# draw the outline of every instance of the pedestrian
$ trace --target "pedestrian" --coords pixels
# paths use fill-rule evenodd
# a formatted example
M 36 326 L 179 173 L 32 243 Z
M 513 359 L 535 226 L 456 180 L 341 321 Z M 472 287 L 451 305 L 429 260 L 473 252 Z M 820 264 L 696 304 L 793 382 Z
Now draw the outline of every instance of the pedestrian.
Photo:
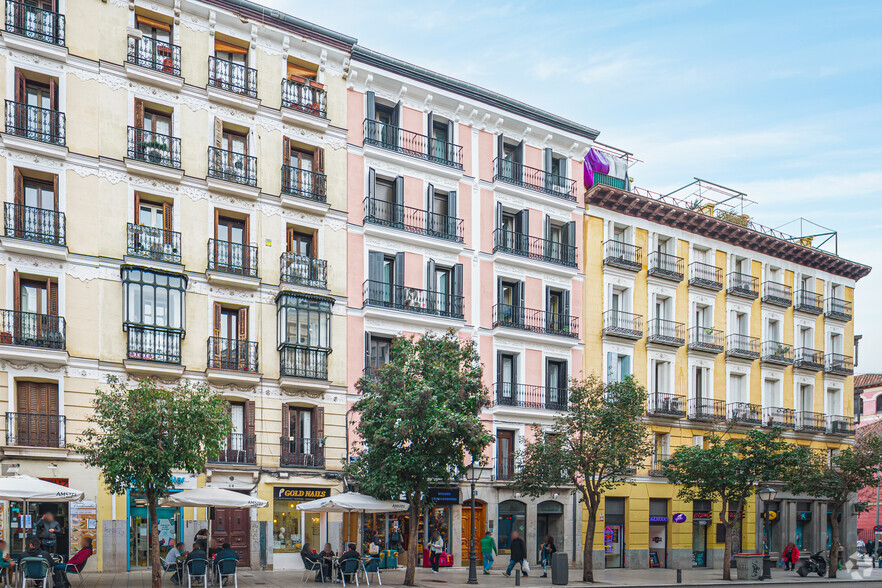
M 526 547 L 524 541 L 520 537 L 518 531 L 512 531 L 510 539 L 510 562 L 504 575 L 509 578 L 515 565 L 520 565 L 521 572 L 526 578 L 529 572 L 525 571 Z
M 435 573 L 439 573 L 440 559 L 443 549 L 443 539 L 438 531 L 433 531 L 431 539 L 429 543 L 430 557 L 430 563 L 434 574 Z
M 401 533 L 396 522 L 390 534 L 390 544 L 389 548 L 396 551 L 404 549 Z
M 193 541 L 200 544 L 200 549 L 203 551 L 207 551 L 208 547 L 208 532 L 207 528 L 203 528 L 198 531 Z
M 866 545 L 865 547 L 865 542 L 860 538 L 858 538 L 856 543 L 856 547 L 857 551 L 861 557 L 862 560 L 863 558 L 865 553 Z
M 782 553 L 782 558 L 785 565 L 785 571 L 796 570 L 799 560 L 799 549 L 793 542 L 789 542 L 785 547 Z
M 54 515 L 50 512 L 45 512 L 35 526 L 35 535 L 42 541 L 42 545 L 49 551 L 55 553 L 55 547 L 57 543 L 57 539 L 61 531 L 59 523 L 54 519 Z
M 547 569 L 551 564 L 552 556 L 557 550 L 552 536 L 546 536 L 544 544 L 540 547 L 540 564 L 541 564 L 543 573 L 541 577 L 546 578 L 547 576 Z
M 496 543 L 492 535 L 492 530 L 487 530 L 480 542 L 481 553 L 483 558 L 483 572 L 486 576 L 490 574 L 490 569 L 494 562 L 494 554 L 498 554 Z

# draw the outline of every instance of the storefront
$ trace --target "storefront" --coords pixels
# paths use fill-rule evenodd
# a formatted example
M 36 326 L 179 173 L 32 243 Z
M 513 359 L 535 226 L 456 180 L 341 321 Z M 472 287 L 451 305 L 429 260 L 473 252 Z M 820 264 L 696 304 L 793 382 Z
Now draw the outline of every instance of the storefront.
M 698 500 L 693 502 L 692 523 L 692 567 L 708 567 L 708 562 L 707 537 L 712 518 L 711 512 L 712 508 L 711 501 Z
M 452 565 L 453 546 L 451 544 L 451 523 L 453 519 L 452 508 L 460 503 L 460 493 L 459 488 L 430 487 L 425 502 L 434 505 L 424 511 L 420 525 L 420 551 L 423 555 L 421 565 L 429 567 L 429 552 L 427 546 L 434 532 L 438 532 L 443 540 L 443 551 L 451 557 L 447 559 L 442 557 L 442 565 L 449 561 L 448 565 Z
M 147 499 L 142 491 L 131 489 L 126 492 L 127 520 L 126 571 L 149 567 L 152 544 L 150 530 L 151 524 Z M 173 508 L 157 507 L 158 538 L 160 557 L 164 558 L 169 550 L 179 541 L 185 541 L 183 508 Z M 181 473 L 172 475 L 173 488 L 170 493 L 197 488 L 197 476 L 190 474 Z
M 327 516 L 322 513 L 301 511 L 296 508 L 298 504 L 330 496 L 330 488 L 298 487 L 289 487 L 277 486 L 273 492 L 273 566 L 275 570 L 294 569 L 302 569 L 302 563 L 299 555 L 302 548 L 307 543 L 315 550 L 321 550 L 326 539 L 324 523 Z
M 794 543 L 800 551 L 811 551 L 809 542 L 806 541 L 807 533 L 813 520 L 812 503 L 810 502 L 801 501 L 796 503 L 796 511 L 795 534 Z
M 70 508 L 68 503 L 50 502 L 28 502 L 25 509 L 25 502 L 10 501 L 10 548 L 13 553 L 22 553 L 26 548 L 26 539 L 34 534 L 37 523 L 44 514 L 51 513 L 59 524 L 63 532 L 59 535 L 53 551 L 59 554 L 69 554 L 70 538 L 68 532 L 70 528 Z M 70 487 L 68 478 L 42 478 L 38 478 L 65 487 Z
M 605 497 L 604 549 L 605 557 L 605 568 L 609 569 L 625 567 L 625 498 Z
M 497 536 L 499 554 L 510 554 L 510 536 L 513 531 L 518 531 L 522 538 L 526 540 L 526 519 L 527 509 L 526 504 L 518 500 L 507 500 L 500 503 L 498 507 L 498 538 Z
M 668 501 L 665 499 L 650 499 L 649 504 L 649 525 L 648 529 L 649 537 L 649 555 L 650 559 L 649 564 L 649 568 L 667 568 L 668 521 L 669 523 L 668 511 Z
M 563 527 L 564 511 L 564 505 L 554 500 L 546 500 L 538 504 L 536 510 L 537 514 L 535 550 L 536 557 L 536 561 L 540 561 L 540 552 L 542 544 L 544 544 L 546 536 L 550 535 L 554 538 L 556 542 L 562 542 L 565 531 Z M 557 549 L 562 549 L 559 545 Z

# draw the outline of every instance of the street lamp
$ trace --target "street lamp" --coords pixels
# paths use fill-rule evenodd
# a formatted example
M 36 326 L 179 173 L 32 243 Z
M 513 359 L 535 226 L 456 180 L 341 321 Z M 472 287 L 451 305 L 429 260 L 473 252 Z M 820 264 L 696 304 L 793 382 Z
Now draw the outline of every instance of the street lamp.
M 765 519 L 765 529 L 766 533 L 767 547 L 764 551 L 763 564 L 763 574 L 761 579 L 771 579 L 771 562 L 770 558 L 771 544 L 771 538 L 770 517 L 769 504 L 776 496 L 776 490 L 767 485 L 766 487 L 758 491 L 757 494 L 764 503 Z
M 469 562 L 469 574 L 467 584 L 478 585 L 476 568 L 477 556 L 475 538 L 476 533 L 475 522 L 475 509 L 476 483 L 480 478 L 483 471 L 483 465 L 482 461 L 476 461 L 474 455 L 472 455 L 472 462 L 467 471 L 467 477 L 470 483 L 470 539 Z

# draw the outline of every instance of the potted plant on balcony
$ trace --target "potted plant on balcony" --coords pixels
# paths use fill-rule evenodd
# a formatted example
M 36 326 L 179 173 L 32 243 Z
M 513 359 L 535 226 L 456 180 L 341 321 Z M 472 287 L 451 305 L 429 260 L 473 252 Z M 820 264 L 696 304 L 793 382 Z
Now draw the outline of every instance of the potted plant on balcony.
M 784 356 L 788 353 L 790 352 L 790 347 L 784 344 L 778 342 L 777 346 L 777 350 L 776 354 L 783 357 Z
M 157 141 L 143 141 L 138 144 L 141 153 L 152 163 L 161 163 L 166 157 L 168 147 L 165 143 Z

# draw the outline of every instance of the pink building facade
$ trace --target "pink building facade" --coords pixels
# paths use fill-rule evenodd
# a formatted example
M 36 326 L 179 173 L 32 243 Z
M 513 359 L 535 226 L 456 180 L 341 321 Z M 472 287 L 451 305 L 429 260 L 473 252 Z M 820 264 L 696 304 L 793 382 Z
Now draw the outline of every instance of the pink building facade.
M 855 376 L 854 392 L 855 396 L 856 431 L 859 435 L 861 429 L 882 421 L 882 374 L 875 373 Z M 882 491 L 876 487 L 868 487 L 859 492 L 857 498 L 858 502 L 866 503 L 867 510 L 858 514 L 857 526 L 858 536 L 866 541 L 874 537 L 873 529 L 878 524 L 882 524 L 882 513 L 879 509 L 879 502 Z M 879 486 L 882 487 L 882 479 Z

